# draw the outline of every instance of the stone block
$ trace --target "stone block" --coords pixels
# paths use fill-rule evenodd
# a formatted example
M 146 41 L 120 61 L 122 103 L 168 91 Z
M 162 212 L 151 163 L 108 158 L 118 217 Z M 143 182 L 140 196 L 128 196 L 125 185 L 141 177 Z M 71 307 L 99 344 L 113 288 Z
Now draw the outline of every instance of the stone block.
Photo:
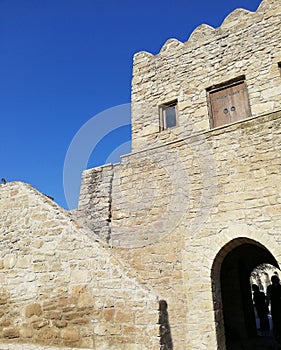
M 62 329 L 60 335 L 62 339 L 72 342 L 77 342 L 79 339 L 79 333 L 77 329 L 73 328 L 64 328 L 66 329 Z
M 5 326 L 2 331 L 3 337 L 6 338 L 10 339 L 19 338 L 20 336 L 20 334 L 19 329 L 18 329 L 14 327 L 9 327 L 5 328 Z
M 35 304 L 31 304 L 27 306 L 26 305 L 25 311 L 25 315 L 28 319 L 29 318 L 35 315 L 37 316 L 41 316 L 42 314 L 42 308 L 40 304 L 34 303 Z

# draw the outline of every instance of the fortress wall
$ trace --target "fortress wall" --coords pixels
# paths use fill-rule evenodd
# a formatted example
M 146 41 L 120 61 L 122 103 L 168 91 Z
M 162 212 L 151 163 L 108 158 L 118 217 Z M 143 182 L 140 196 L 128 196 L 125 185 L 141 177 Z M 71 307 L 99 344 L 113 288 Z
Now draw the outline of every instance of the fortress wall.
M 112 185 L 112 221 L 111 244 L 115 247 L 122 247 L 135 248 L 154 243 L 169 234 L 183 222 L 189 222 L 189 234 L 194 235 L 201 227 L 200 223 L 212 214 L 212 222 L 221 225 L 224 221 L 223 213 L 226 213 L 226 220 L 244 220 L 249 213 L 251 219 L 257 215 L 264 218 L 263 212 L 251 210 L 255 207 L 278 204 L 272 200 L 279 197 L 280 164 L 281 134 L 280 125 L 281 111 L 228 125 L 182 140 L 178 140 L 165 145 L 129 155 L 123 157 L 122 162 L 114 167 L 114 173 Z M 265 199 L 271 195 L 272 199 Z M 259 191 L 264 188 L 264 192 Z
M 150 349 L 158 349 L 158 303 L 155 296 L 148 287 L 142 286 L 137 276 L 123 265 L 121 260 L 113 257 L 110 252 L 93 238 L 92 234 L 79 226 L 68 213 L 46 197 L 27 185 L 17 182 L 0 185 L 0 330 L 0 349 L 19 350 L 29 350 L 36 345 L 36 349 L 49 349 L 67 348 L 131 350 Z
M 165 43 L 160 53 L 154 56 L 146 52 L 137 53 L 134 58 L 134 62 L 132 86 L 132 128 L 133 152 L 152 147 L 161 142 L 174 138 L 175 133 L 184 137 L 191 135 L 199 131 L 206 131 L 210 129 L 208 98 L 206 89 L 218 84 L 223 83 L 243 75 L 245 76 L 250 101 L 251 115 L 255 116 L 281 109 L 280 92 L 280 69 L 277 64 L 281 61 L 281 33 L 280 22 L 281 7 L 279 1 L 264 0 L 257 11 L 253 13 L 240 9 L 236 10 L 227 17 L 219 28 L 215 29 L 207 25 L 203 25 L 194 30 L 188 41 L 183 43 L 171 38 Z M 178 99 L 178 127 L 160 132 L 159 105 L 175 100 Z
M 188 42 L 183 44 L 172 39 L 167 42 L 156 57 L 144 52 L 135 55 L 132 94 L 133 132 L 133 153 L 122 157 L 121 163 L 113 166 L 111 175 L 111 188 L 106 191 L 111 201 L 110 207 L 109 242 L 112 254 L 126 263 L 142 281 L 143 285 L 149 286 L 157 298 L 167 302 L 173 344 L 176 349 L 216 349 L 223 350 L 224 336 L 222 328 L 216 333 L 216 326 L 212 284 L 219 284 L 219 276 L 211 278 L 213 263 L 221 249 L 235 239 L 250 239 L 258 242 L 271 251 L 278 263 L 281 263 L 280 236 L 281 227 L 279 186 L 280 182 L 280 134 L 281 106 L 280 89 L 281 83 L 280 64 L 280 6 L 278 1 L 264 0 L 256 13 L 238 10 L 229 15 L 219 29 L 213 29 L 204 25 L 195 30 Z M 251 115 L 247 119 L 213 129 L 210 128 L 207 91 L 210 87 L 241 76 L 245 76 L 249 96 Z M 159 132 L 159 104 L 178 99 L 178 127 Z M 95 198 L 99 198 L 101 177 L 90 190 Z M 96 211 L 94 204 L 90 210 Z M 221 299 L 216 303 L 221 306 Z
M 281 112 L 219 128 L 166 146 L 124 157 L 122 163 L 114 167 L 112 186 L 112 221 L 110 247 L 96 242 L 91 231 L 77 225 L 70 215 L 46 197 L 24 184 L 12 183 L 0 186 L 0 207 L 1 211 L 0 232 L 1 238 L 0 277 L 1 284 L 0 321 L 0 349 L 27 350 L 30 344 L 37 344 L 38 349 L 44 349 L 44 345 L 53 350 L 59 347 L 98 349 L 159 349 L 158 300 L 165 300 L 168 305 L 168 317 L 174 349 L 215 349 L 217 345 L 213 308 L 211 271 L 214 260 L 221 248 L 235 238 L 244 237 L 258 241 L 271 251 L 281 264 L 280 235 L 281 226 L 280 207 L 280 179 Z
M 161 147 L 148 150 L 124 157 L 114 176 L 113 183 L 112 224 L 111 244 L 116 247 L 113 251 L 137 271 L 142 280 L 153 288 L 159 299 L 167 300 L 170 325 L 175 349 L 215 349 L 217 345 L 212 294 L 212 282 L 220 283 L 211 279 L 212 264 L 221 248 L 235 238 L 247 237 L 264 245 L 281 264 L 281 200 L 280 193 L 281 173 L 281 111 L 209 131 L 199 135 Z

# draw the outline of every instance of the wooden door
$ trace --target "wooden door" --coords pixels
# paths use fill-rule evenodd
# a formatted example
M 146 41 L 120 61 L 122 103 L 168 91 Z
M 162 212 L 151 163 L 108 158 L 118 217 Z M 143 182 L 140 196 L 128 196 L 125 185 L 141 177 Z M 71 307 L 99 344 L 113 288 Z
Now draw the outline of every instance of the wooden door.
M 240 120 L 251 116 L 248 95 L 246 86 L 244 81 L 240 81 L 230 86 L 223 87 L 209 92 L 210 101 L 212 118 L 212 127 L 216 127 L 227 124 Z

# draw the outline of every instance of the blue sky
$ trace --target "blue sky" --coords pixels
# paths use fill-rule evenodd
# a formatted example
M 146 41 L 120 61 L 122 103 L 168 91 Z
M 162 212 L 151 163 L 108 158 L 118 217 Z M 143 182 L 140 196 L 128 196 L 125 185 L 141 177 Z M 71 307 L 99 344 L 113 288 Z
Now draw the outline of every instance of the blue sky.
M 230 12 L 240 7 L 255 11 L 262 0 L 173 0 L 144 0 L 140 1 L 118 0 L 0 0 L 0 146 L 1 151 L 0 176 L 10 181 L 20 180 L 31 184 L 40 191 L 54 197 L 56 202 L 67 208 L 63 186 L 63 170 L 66 153 L 73 138 L 78 131 L 89 119 L 110 108 L 130 102 L 132 60 L 134 53 L 144 50 L 157 54 L 167 39 L 176 38 L 184 42 L 198 25 L 205 23 L 217 28 Z M 110 153 L 119 145 L 130 140 L 130 128 L 124 127 L 107 136 L 90 157 L 87 168 L 102 164 Z

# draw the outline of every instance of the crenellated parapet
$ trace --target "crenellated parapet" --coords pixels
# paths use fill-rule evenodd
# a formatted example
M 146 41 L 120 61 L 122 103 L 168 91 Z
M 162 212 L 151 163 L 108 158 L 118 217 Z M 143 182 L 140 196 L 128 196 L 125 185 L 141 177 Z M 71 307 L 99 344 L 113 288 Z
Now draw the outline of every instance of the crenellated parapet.
M 233 11 L 225 18 L 220 27 L 216 28 L 206 24 L 202 24 L 197 27 L 190 35 L 187 41 L 183 43 L 177 39 L 173 38 L 168 39 L 164 44 L 160 50 L 160 54 L 174 50 L 174 49 L 182 47 L 182 45 L 194 45 L 200 46 L 207 41 L 211 41 L 215 39 L 217 35 L 222 36 L 228 35 L 230 31 L 236 32 L 237 30 L 241 31 L 242 27 L 247 27 L 252 24 L 257 23 L 257 19 L 261 19 L 273 16 L 272 15 L 271 11 L 273 11 L 273 15 L 277 15 L 279 12 L 274 12 L 277 7 L 279 7 L 275 0 L 263 0 L 258 9 L 254 12 L 241 8 L 236 9 Z M 153 57 L 158 56 L 145 51 L 142 51 L 135 54 L 134 58 L 135 62 L 139 59 L 141 60 L 145 57 Z

